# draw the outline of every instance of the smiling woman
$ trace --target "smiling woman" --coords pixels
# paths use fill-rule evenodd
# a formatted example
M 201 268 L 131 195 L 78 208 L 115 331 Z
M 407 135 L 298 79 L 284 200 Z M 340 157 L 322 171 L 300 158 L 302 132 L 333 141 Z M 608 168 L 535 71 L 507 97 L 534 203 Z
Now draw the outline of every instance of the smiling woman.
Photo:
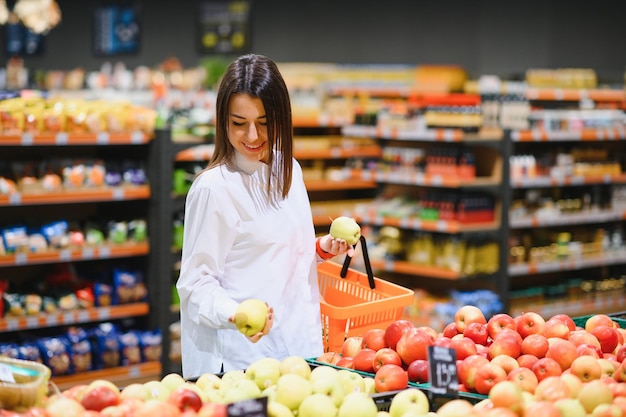
M 291 356 L 318 357 L 323 351 L 317 264 L 331 256 L 354 253 L 354 248 L 341 238 L 334 238 L 329 234 L 316 239 L 310 204 L 300 164 L 293 158 L 293 131 L 289 93 L 275 62 L 261 55 L 243 55 L 229 65 L 219 86 L 216 104 L 215 149 L 207 167 L 196 176 L 186 198 L 181 267 L 177 287 L 180 299 L 182 364 L 185 378 L 246 368 L 255 361 L 267 357 L 281 359 Z M 245 334 L 237 329 L 235 315 L 240 306 L 252 298 L 267 305 L 265 325 Z

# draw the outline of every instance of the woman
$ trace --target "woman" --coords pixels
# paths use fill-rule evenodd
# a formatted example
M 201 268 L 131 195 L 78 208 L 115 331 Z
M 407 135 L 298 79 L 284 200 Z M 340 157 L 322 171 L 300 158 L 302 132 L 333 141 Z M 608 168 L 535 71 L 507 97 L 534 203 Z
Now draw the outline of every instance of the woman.
M 186 200 L 181 270 L 177 285 L 180 298 L 183 377 L 189 377 L 244 368 L 261 357 L 283 358 L 290 355 L 316 357 L 323 352 L 316 263 L 337 255 L 347 253 L 352 256 L 354 249 L 343 240 L 326 235 L 316 240 L 310 205 L 300 166 L 293 156 L 293 134 L 290 99 L 286 85 L 275 63 L 267 57 L 252 54 L 239 57 L 229 65 L 221 81 L 217 95 L 215 149 L 209 164 L 195 179 Z M 237 330 L 233 322 L 233 317 L 239 303 L 250 298 L 262 299 L 270 306 L 265 330 L 248 338 Z

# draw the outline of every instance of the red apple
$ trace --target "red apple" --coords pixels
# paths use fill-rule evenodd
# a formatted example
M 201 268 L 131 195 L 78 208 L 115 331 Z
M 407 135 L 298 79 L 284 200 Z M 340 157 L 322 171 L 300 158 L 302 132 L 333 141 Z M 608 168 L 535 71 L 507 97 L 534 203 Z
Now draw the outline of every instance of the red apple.
M 487 324 L 483 323 L 473 322 L 475 323 L 469 323 L 466 327 L 463 333 L 464 336 L 469 338 L 477 344 L 486 345 L 488 340 L 489 336 L 487 328 Z
M 184 385 L 180 385 L 172 391 L 167 398 L 167 402 L 176 406 L 179 410 L 184 411 L 188 409 L 193 410 L 197 412 L 201 407 L 203 403 L 202 399 L 199 394 L 195 391 L 189 388 Z
M 475 376 L 475 389 L 478 394 L 488 395 L 491 388 L 499 382 L 507 380 L 507 375 L 504 369 L 498 365 L 490 362 L 480 366 L 477 370 Z
M 507 374 L 507 379 L 514 382 L 519 385 L 522 390 L 530 393 L 534 393 L 539 381 L 534 373 L 531 369 L 524 367 L 517 367 Z
M 551 318 L 546 321 L 543 334 L 546 338 L 550 338 L 554 337 L 564 339 L 568 339 L 569 337 L 570 330 L 568 326 L 562 319 L 556 318 Z
M 497 335 L 501 330 L 506 329 L 516 330 L 516 325 L 515 321 L 513 317 L 505 313 L 499 313 L 494 315 L 488 320 L 487 325 L 487 329 L 489 336 L 493 339 L 495 339 Z
M 535 390 L 534 396 L 536 401 L 545 401 L 554 402 L 563 398 L 571 398 L 571 392 L 569 387 L 566 382 L 561 379 L 560 376 L 549 376 L 541 380 L 540 380 Z
M 602 368 L 597 358 L 587 355 L 582 355 L 584 356 L 579 356 L 571 363 L 570 368 L 570 372 L 575 375 L 583 382 L 587 382 L 591 380 L 598 379 L 602 376 Z
M 133 417 L 177 417 L 181 416 L 181 412 L 175 405 L 171 404 L 166 401 L 162 401 L 157 399 L 151 399 L 144 402 L 136 411 Z
M 519 364 L 516 359 L 510 356 L 505 354 L 501 354 L 491 359 L 490 362 L 494 363 L 502 367 L 508 375 L 511 371 L 519 367 Z
M 433 344 L 433 346 L 436 346 L 449 348 L 451 342 L 451 338 L 441 335 L 434 339 Z
M 479 367 L 490 362 L 486 357 L 476 354 L 477 355 L 471 355 L 464 359 L 460 361 L 457 365 L 457 375 L 460 383 L 464 385 L 468 390 L 473 391 L 475 390 L 475 376 L 477 371 Z
M 557 339 L 557 341 L 550 346 L 545 356 L 546 358 L 550 358 L 556 361 L 560 365 L 562 372 L 569 368 L 571 364 L 578 355 L 577 348 L 575 345 L 568 340 Z
M 320 355 L 316 359 L 317 362 L 330 364 L 335 365 L 342 357 L 343 356 L 339 353 L 335 352 L 328 351 L 330 352 L 325 352 Z
M 393 322 L 386 327 L 385 332 L 385 338 L 386 346 L 396 350 L 396 345 L 398 341 L 406 329 L 415 328 L 415 325 L 411 321 L 400 319 Z
M 515 359 L 521 355 L 521 345 L 516 337 L 512 336 L 503 336 L 504 334 L 502 331 L 499 336 L 493 341 L 489 347 L 488 354 L 488 358 L 492 359 L 500 355 L 507 355 Z
M 400 366 L 393 364 L 385 364 L 377 371 L 374 377 L 376 393 L 386 392 L 407 389 L 409 380 L 407 372 Z
M 197 413 L 197 417 L 227 417 L 227 406 L 228 405 L 214 402 L 205 402 Z
M 524 399 L 523 391 L 519 385 L 512 381 L 506 380 L 498 383 L 490 390 L 488 394 L 494 408 L 502 408 L 513 411 L 515 416 L 519 416 L 523 412 L 525 400 Z
M 376 351 L 373 360 L 373 368 L 374 372 L 378 371 L 383 365 L 388 364 L 394 364 L 402 367 L 402 360 L 399 354 L 393 349 L 384 347 Z
M 544 357 L 548 350 L 549 344 L 547 338 L 542 334 L 531 334 L 526 337 L 522 342 L 521 347 L 521 354 L 530 354 L 535 356 L 538 358 Z
M 560 314 L 556 314 L 549 318 L 549 320 L 552 319 L 558 319 L 565 323 L 570 331 L 570 332 L 576 330 L 576 326 L 575 322 L 572 317 L 568 315 L 563 313 L 558 313 Z
M 614 374 L 614 378 L 617 382 L 626 383 L 626 360 L 624 360 L 617 366 L 615 371 Z
M 544 417 L 563 417 L 560 410 L 554 403 L 547 401 L 533 401 L 526 404 L 522 417 L 535 417 L 539 416 Z
M 456 358 L 461 360 L 469 356 L 477 353 L 476 343 L 472 339 L 463 336 L 458 338 L 456 337 L 451 340 L 449 347 L 450 349 L 454 349 L 456 353 Z
M 594 314 L 589 317 L 585 323 L 584 329 L 591 333 L 593 329 L 601 325 L 610 327 L 614 327 L 617 325 L 613 321 L 611 317 L 605 314 Z
M 520 345 L 520 347 L 523 340 L 522 336 L 517 332 L 518 331 L 507 329 L 502 329 L 495 338 L 494 341 L 505 337 L 511 337 L 515 339 Z
M 516 329 L 522 338 L 526 338 L 529 334 L 543 334 L 545 327 L 545 320 L 542 316 L 535 312 L 529 311 L 515 317 L 516 325 Z
M 581 344 L 588 344 L 600 347 L 600 344 L 597 338 L 590 333 L 583 329 L 581 330 L 577 330 L 570 332 L 569 341 L 573 343 L 577 346 Z
M 425 383 L 429 381 L 429 364 L 428 360 L 424 359 L 416 359 L 408 365 L 407 370 L 408 377 L 410 382 L 421 383 Z
M 458 309 L 455 313 L 454 320 L 457 329 L 460 333 L 464 332 L 467 325 L 474 322 L 486 324 L 487 322 L 485 317 L 482 311 L 478 307 L 471 305 L 464 305 Z
M 354 369 L 354 358 L 350 357 L 341 357 L 336 363 L 335 365 L 339 367 L 350 369 Z
M 433 338 L 427 333 L 414 327 L 406 330 L 397 342 L 395 351 L 396 350 L 401 358 L 403 363 L 408 366 L 412 362 L 417 359 L 427 359 L 428 352 L 427 354 L 428 346 L 433 345 Z
M 616 360 L 621 363 L 622 362 L 626 359 L 626 345 L 623 345 L 617 350 L 616 355 Z
M 109 381 L 97 379 L 91 382 L 83 391 L 80 401 L 83 407 L 87 410 L 101 411 L 103 409 L 109 406 L 114 406 L 119 404 L 121 399 L 119 388 Z
M 525 367 L 529 369 L 531 369 L 534 364 L 539 358 L 531 354 L 522 354 L 517 358 L 518 364 L 519 362 L 520 367 Z
M 562 374 L 562 369 L 558 362 L 551 358 L 544 357 L 537 360 L 531 369 L 535 374 L 540 382 L 544 379 L 550 376 L 558 376 Z
M 451 322 L 445 326 L 443 330 L 442 335 L 446 337 L 451 338 L 459 333 L 455 322 Z
M 617 346 L 618 342 L 618 337 L 617 332 L 615 328 L 604 325 L 597 325 L 589 332 L 598 339 L 602 352 L 607 353 L 613 352 Z
M 341 352 L 342 356 L 346 357 L 350 357 L 354 358 L 356 356 L 357 352 L 361 350 L 362 343 L 363 337 L 361 336 L 351 336 L 346 338 L 342 346 L 342 350 Z
M 592 345 L 584 343 L 577 345 L 577 350 L 578 356 L 591 356 L 597 359 L 603 357 L 603 353 L 601 349 L 597 346 Z
M 372 349 L 376 351 L 382 348 L 387 347 L 385 340 L 385 330 L 378 328 L 374 328 L 366 331 L 363 336 L 361 348 L 368 348 Z
M 374 373 L 374 358 L 376 354 L 375 350 L 367 348 L 363 348 L 358 351 L 354 357 L 353 363 L 354 369 L 360 371 L 370 373 Z

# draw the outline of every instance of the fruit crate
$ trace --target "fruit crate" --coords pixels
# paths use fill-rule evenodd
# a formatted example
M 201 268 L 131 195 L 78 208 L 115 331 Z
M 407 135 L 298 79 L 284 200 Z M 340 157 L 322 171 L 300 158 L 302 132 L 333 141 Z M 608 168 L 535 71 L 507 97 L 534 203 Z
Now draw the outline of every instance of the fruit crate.
M 50 368 L 38 362 L 16 359 L 0 356 L 0 370 L 5 378 L 0 383 L 0 407 L 7 410 L 22 411 L 33 407 L 42 405 L 48 393 L 51 374 Z
M 401 318 L 405 307 L 409 306 L 413 301 L 415 291 L 373 276 L 366 258 L 367 274 L 348 267 L 345 262 L 344 266 L 331 261 L 323 262 L 318 265 L 318 280 L 322 299 L 320 304 L 324 347 L 324 351 L 331 351 L 340 352 L 346 338 L 353 336 L 363 336 L 367 330 L 375 328 L 385 328 L 394 321 Z M 350 262 L 347 256 L 346 262 Z
M 626 329 L 626 312 L 622 313 L 606 314 L 623 329 Z M 587 315 L 573 318 L 574 322 L 577 326 L 584 327 L 587 321 L 593 315 Z

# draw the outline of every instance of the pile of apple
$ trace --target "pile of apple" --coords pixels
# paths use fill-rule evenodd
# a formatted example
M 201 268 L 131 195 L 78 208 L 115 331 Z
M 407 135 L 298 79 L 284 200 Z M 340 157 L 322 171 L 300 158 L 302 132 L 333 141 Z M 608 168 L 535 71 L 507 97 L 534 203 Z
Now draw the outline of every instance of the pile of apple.
M 23 417 L 226 417 L 228 404 L 240 404 L 246 400 L 267 397 L 267 416 L 275 417 L 380 417 L 378 406 L 371 394 L 375 392 L 373 379 L 350 370 L 329 366 L 312 366 L 302 357 L 292 356 L 282 360 L 264 358 L 254 362 L 245 370 L 229 371 L 221 375 L 204 373 L 194 381 L 188 381 L 176 373 L 167 374 L 161 379 L 127 385 L 121 389 L 108 380 L 98 379 L 88 384 L 80 384 L 48 396 L 43 404 L 19 412 L 0 409 L 0 416 Z M 410 410 L 423 415 L 429 411 L 429 400 L 422 391 L 412 387 L 397 394 L 388 404 L 390 417 L 400 417 Z

